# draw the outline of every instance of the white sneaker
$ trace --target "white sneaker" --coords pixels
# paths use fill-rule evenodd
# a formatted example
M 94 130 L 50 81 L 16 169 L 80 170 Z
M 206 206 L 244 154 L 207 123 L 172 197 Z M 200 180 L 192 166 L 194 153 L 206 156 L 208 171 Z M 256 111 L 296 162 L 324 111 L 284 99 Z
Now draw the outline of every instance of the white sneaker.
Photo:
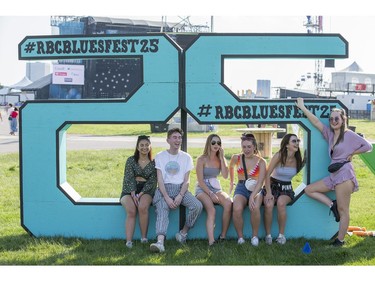
M 176 233 L 175 237 L 177 241 L 181 243 L 181 244 L 185 244 L 186 242 L 187 237 L 187 233 L 185 234 L 181 234 L 183 233 L 179 232 L 177 233 Z
M 141 238 L 140 242 L 143 243 L 148 243 L 148 239 L 146 238 Z
M 245 241 L 242 237 L 240 238 L 239 238 L 237 243 L 240 245 L 245 243 Z
M 126 247 L 130 249 L 133 247 L 133 242 L 131 241 L 127 241 L 126 243 Z
M 165 251 L 164 245 L 160 242 L 156 242 L 158 243 L 152 243 L 150 246 L 151 253 L 152 252 L 161 253 Z
M 256 246 L 255 247 L 259 245 L 259 240 L 257 236 L 255 236 L 251 238 L 251 242 L 252 246 Z
M 278 234 L 280 235 L 276 238 L 276 242 L 279 244 L 284 245 L 286 243 L 286 239 L 284 235 L 282 234 Z
M 269 233 L 265 238 L 265 243 L 268 245 L 272 245 L 272 237 Z

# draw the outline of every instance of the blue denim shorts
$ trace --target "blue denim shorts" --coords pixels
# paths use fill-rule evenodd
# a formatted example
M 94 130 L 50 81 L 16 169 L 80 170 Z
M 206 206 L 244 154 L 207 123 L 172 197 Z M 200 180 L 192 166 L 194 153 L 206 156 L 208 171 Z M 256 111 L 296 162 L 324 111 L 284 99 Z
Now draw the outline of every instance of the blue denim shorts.
M 236 186 L 234 193 L 234 196 L 238 194 L 239 194 L 245 197 L 247 201 L 248 201 L 252 192 L 248 190 L 247 189 L 245 186 L 245 182 L 243 181 L 239 181 Z

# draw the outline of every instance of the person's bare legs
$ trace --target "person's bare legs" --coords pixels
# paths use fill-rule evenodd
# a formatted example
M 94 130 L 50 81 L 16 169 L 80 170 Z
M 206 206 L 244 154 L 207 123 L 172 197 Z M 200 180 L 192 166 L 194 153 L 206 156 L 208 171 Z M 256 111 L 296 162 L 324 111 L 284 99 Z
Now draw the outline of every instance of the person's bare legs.
M 324 180 L 320 180 L 307 186 L 304 191 L 310 197 L 328 206 L 329 207 L 331 207 L 332 201 L 333 200 L 326 195 L 324 193 L 331 191 L 325 184 L 323 181 Z
M 336 186 L 335 189 L 337 203 L 338 211 L 340 215 L 339 230 L 338 236 L 337 238 L 342 241 L 344 240 L 349 225 L 350 219 L 350 214 L 349 210 L 351 197 L 352 191 L 353 193 L 354 183 L 350 180 L 348 180 Z
M 266 235 L 271 235 L 271 231 L 273 215 L 274 201 L 274 199 L 273 199 L 264 203 L 264 225 L 266 233 Z
M 287 214 L 286 210 L 287 204 L 291 202 L 291 198 L 288 196 L 284 195 L 280 195 L 278 198 L 277 202 L 278 220 L 279 229 L 279 233 L 284 235 L 285 231 L 285 227 L 287 218 Z
M 147 238 L 148 229 L 149 221 L 149 208 L 151 204 L 152 200 L 152 197 L 148 194 L 143 194 L 140 199 L 139 205 L 138 207 L 139 219 L 139 223 L 141 234 L 141 238 Z
M 203 192 L 197 195 L 197 199 L 201 201 L 207 213 L 206 225 L 206 229 L 208 238 L 209 245 L 210 245 L 215 242 L 214 235 L 214 231 L 215 219 L 216 211 L 213 203 L 211 199 L 207 194 Z
M 229 195 L 223 192 L 219 192 L 215 194 L 219 197 L 220 201 L 220 204 L 223 208 L 222 223 L 222 227 L 220 236 L 221 238 L 225 238 L 229 227 L 230 226 L 230 222 L 232 215 L 232 209 L 233 203 Z
M 238 195 L 235 195 L 233 202 L 233 213 L 232 215 L 233 219 L 233 223 L 238 236 L 238 238 L 243 238 L 243 214 L 244 206 L 245 208 L 247 202 L 245 197 L 237 194 Z
M 134 232 L 136 219 L 137 209 L 130 195 L 126 195 L 121 198 L 121 203 L 124 208 L 125 208 L 126 214 L 125 229 L 126 241 L 132 241 Z
M 260 215 L 260 207 L 262 203 L 263 199 L 263 196 L 259 195 L 255 200 L 255 207 L 252 211 L 249 206 L 250 212 L 250 218 L 252 229 L 252 237 L 256 236 L 257 238 L 258 236 L 261 216 Z

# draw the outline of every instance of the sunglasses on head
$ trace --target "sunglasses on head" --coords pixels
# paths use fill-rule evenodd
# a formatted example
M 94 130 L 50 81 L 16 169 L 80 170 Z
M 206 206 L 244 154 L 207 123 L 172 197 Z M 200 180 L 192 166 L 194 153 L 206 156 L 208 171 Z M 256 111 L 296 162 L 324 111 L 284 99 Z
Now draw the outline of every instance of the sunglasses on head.
M 211 141 L 211 145 L 216 145 L 216 144 L 220 146 L 221 146 L 221 141 Z
M 334 122 L 332 121 L 337 122 L 341 119 L 337 116 L 335 117 L 331 117 L 329 118 L 330 122 Z
M 291 142 L 294 143 L 300 143 L 301 140 L 299 139 L 292 139 Z
M 138 136 L 138 140 L 146 139 L 149 140 L 150 136 L 143 135 L 139 135 L 141 136 Z
M 241 139 L 244 140 L 255 139 L 254 135 L 249 133 L 244 133 L 243 135 L 242 133 Z

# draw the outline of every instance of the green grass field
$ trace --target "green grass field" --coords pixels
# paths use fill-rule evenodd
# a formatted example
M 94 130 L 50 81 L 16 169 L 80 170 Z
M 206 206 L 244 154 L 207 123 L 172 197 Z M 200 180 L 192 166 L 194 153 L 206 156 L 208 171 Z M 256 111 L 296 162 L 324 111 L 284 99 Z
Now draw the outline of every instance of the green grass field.
M 206 240 L 188 241 L 187 246 L 181 246 L 177 242 L 170 240 L 166 242 L 167 251 L 162 254 L 151 254 L 147 245 L 136 243 L 132 250 L 126 249 L 123 240 L 89 240 L 78 238 L 33 238 L 20 226 L 20 212 L 19 157 L 18 153 L 0 154 L 0 265 L 134 265 L 138 266 L 153 265 L 192 265 L 196 266 L 207 265 L 330 265 L 359 266 L 370 266 L 373 270 L 375 263 L 375 237 L 368 237 L 346 236 L 347 244 L 341 248 L 334 248 L 328 245 L 328 241 L 309 239 L 312 250 L 312 254 L 305 254 L 301 251 L 306 239 L 290 239 L 284 247 L 276 244 L 269 246 L 262 242 L 256 249 L 248 243 L 239 247 L 236 240 L 230 240 L 215 247 L 209 248 Z M 125 159 L 134 152 L 132 148 L 128 150 L 90 151 L 67 151 L 67 167 L 68 181 L 74 185 L 81 194 L 93 197 L 118 197 L 121 191 L 122 181 Z M 370 230 L 375 230 L 375 176 L 357 155 L 354 159 L 354 164 L 360 187 L 360 191 L 353 194 L 351 204 L 351 225 L 364 226 Z M 365 134 L 367 138 L 374 140 L 373 123 L 364 121 L 352 122 L 356 124 L 357 131 Z M 127 134 L 150 134 L 149 125 L 142 128 L 126 129 Z M 202 149 L 188 149 L 195 162 Z M 232 126 L 226 125 L 228 132 L 220 128 L 220 135 L 230 135 L 232 131 Z M 114 135 L 125 129 L 116 126 L 112 130 Z M 191 176 L 192 186 L 196 183 L 194 171 Z M 228 159 L 234 151 L 228 150 L 225 155 Z M 108 135 L 108 128 L 103 128 L 101 134 Z M 93 132 L 83 127 L 85 135 Z M 99 133 L 96 126 L 94 132 Z M 195 134 L 201 136 L 206 134 Z M 299 181 L 299 177 L 294 180 Z

